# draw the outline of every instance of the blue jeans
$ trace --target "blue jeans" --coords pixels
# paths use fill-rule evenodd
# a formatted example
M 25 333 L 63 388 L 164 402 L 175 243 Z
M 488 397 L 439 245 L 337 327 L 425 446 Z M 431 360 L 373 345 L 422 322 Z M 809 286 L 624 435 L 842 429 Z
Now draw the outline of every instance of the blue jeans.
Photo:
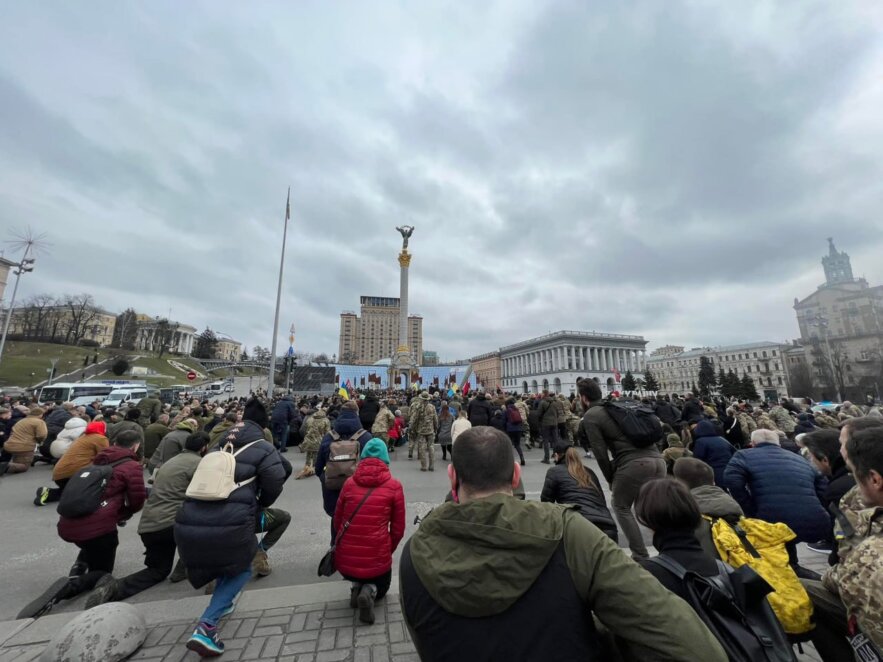
M 252 577 L 252 571 L 250 567 L 249 569 L 240 574 L 232 577 L 221 577 L 216 580 L 216 585 L 209 604 L 200 618 L 200 622 L 216 626 L 224 611 L 232 605 L 235 598 Z

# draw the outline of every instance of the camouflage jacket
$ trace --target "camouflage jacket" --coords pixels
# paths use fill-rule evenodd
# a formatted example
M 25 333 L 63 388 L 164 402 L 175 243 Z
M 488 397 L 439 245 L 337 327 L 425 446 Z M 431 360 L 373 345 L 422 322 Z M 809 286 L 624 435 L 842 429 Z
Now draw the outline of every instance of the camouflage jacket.
M 395 415 L 386 407 L 382 407 L 376 417 L 371 430 L 372 435 L 383 434 L 388 433 L 395 423 Z
M 326 414 L 323 410 L 319 410 L 310 417 L 305 426 L 304 443 L 304 450 L 318 450 L 324 435 L 331 431 L 331 427 L 330 422 Z
M 850 616 L 855 616 L 861 631 L 875 643 L 877 647 L 883 649 L 883 507 L 866 508 L 862 502 L 858 488 L 854 487 L 841 499 L 840 508 L 843 518 L 839 517 L 835 525 L 835 536 L 838 540 L 838 563 L 827 570 L 822 580 L 827 589 L 839 595 Z
M 754 419 L 746 413 L 744 411 L 738 415 L 744 441 L 750 441 L 750 434 L 757 429 L 757 425 Z
M 817 425 L 822 428 L 837 429 L 839 428 L 839 421 L 833 417 L 823 413 L 817 413 L 814 415 L 814 419 Z
M 794 432 L 796 424 L 794 420 L 788 412 L 780 405 L 779 405 L 772 408 L 769 413 L 769 416 L 779 429 L 788 434 Z
M 412 402 L 410 413 L 409 433 L 418 436 L 416 437 L 434 436 L 438 427 L 438 417 L 435 408 L 430 402 L 421 400 L 420 402 Z
M 780 429 L 772 419 L 771 417 L 766 414 L 762 414 L 757 418 L 756 423 L 758 429 L 763 429 L 767 430 L 776 431 Z
M 515 404 L 516 409 L 518 410 L 522 418 L 522 422 L 527 430 L 527 427 L 529 412 L 528 408 L 525 402 L 517 400 Z

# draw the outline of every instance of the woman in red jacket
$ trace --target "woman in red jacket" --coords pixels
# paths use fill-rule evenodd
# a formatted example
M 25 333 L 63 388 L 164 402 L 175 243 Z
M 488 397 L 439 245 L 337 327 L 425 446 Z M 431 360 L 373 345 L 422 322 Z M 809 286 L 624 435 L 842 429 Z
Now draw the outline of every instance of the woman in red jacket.
M 334 524 L 337 535 L 335 558 L 336 569 L 352 584 L 350 606 L 359 609 L 359 618 L 363 623 L 374 624 L 374 601 L 383 597 L 390 587 L 393 555 L 405 532 L 405 503 L 402 484 L 392 477 L 388 466 L 390 461 L 386 444 L 375 437 L 366 444 L 361 454 L 361 459 L 353 476 L 344 483 L 335 509 Z
M 63 540 L 75 544 L 80 550 L 77 559 L 67 577 L 60 578 L 41 595 L 25 607 L 19 614 L 18 618 L 35 618 L 49 611 L 58 601 L 70 599 L 97 586 L 101 580 L 107 581 L 112 578 L 118 541 L 118 524 L 123 523 L 142 508 L 146 498 L 142 466 L 137 454 L 141 437 L 135 431 L 125 430 L 115 438 L 114 444 L 98 453 L 92 461 L 92 465 L 113 465 L 111 475 L 104 489 L 102 502 L 98 509 L 86 516 L 74 518 L 60 517 L 58 524 L 58 533 Z

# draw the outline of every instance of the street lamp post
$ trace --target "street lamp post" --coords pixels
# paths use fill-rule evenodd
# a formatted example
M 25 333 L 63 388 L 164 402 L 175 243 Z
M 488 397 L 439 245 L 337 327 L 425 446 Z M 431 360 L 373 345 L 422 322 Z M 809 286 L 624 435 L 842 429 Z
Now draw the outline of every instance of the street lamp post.
M 3 328 L 2 337 L 0 337 L 0 362 L 2 362 L 2 358 L 15 301 L 21 275 L 33 271 L 34 260 L 30 255 L 32 254 L 33 242 L 28 242 L 21 262 L 17 264 L 14 273 L 16 277 L 12 295 Z
M 831 373 L 833 385 L 839 402 L 844 401 L 841 394 L 831 351 L 828 334 L 828 319 L 821 315 L 816 315 L 813 321 L 808 323 L 820 329 L 825 346 L 825 354 Z

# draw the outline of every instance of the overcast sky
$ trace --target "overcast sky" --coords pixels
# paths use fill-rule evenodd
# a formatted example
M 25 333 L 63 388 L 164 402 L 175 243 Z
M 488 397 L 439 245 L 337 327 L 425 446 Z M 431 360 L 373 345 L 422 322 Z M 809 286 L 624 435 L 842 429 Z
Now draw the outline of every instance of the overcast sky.
M 28 225 L 53 244 L 22 283 L 20 295 L 89 291 L 108 310 L 134 308 L 231 335 L 250 346 L 270 344 L 286 187 L 293 191 L 279 340 L 283 348 L 293 321 L 299 350 L 337 352 L 340 311 L 358 308 L 360 295 L 398 296 L 397 225 L 413 224 L 410 311 L 424 316 L 425 347 L 449 359 L 467 357 L 553 330 L 571 329 L 643 334 L 653 347 L 669 343 L 691 346 L 792 339 L 799 334 L 791 305 L 820 285 L 827 235 L 851 255 L 856 274 L 883 284 L 883 4 L 877 1 L 514 2 L 386 3 L 97 2 L 5 2 L 0 25 L 0 216 L 2 238 Z

